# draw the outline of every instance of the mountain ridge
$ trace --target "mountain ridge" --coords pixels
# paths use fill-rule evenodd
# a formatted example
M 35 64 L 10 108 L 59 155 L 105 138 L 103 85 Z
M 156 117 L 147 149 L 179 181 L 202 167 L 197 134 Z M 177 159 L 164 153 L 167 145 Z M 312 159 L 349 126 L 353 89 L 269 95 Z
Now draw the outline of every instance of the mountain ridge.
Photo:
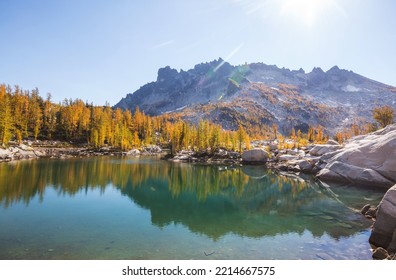
M 133 93 L 130 93 L 113 107 L 134 110 L 136 106 L 149 115 L 157 115 L 168 114 L 195 122 L 202 118 L 221 124 L 226 129 L 235 129 L 241 124 L 245 126 L 254 125 L 258 126 L 277 124 L 282 132 L 287 133 L 294 127 L 306 133 L 309 126 L 323 126 L 329 134 L 354 123 L 363 123 L 372 121 L 372 109 L 377 106 L 389 105 L 396 109 L 396 88 L 373 80 L 348 70 L 334 66 L 325 72 L 319 67 L 314 67 L 311 72 L 306 73 L 302 68 L 298 70 L 292 70 L 262 63 L 253 63 L 234 66 L 220 58 L 211 62 L 201 63 L 186 71 L 182 70 L 178 71 L 168 66 L 159 69 L 156 81 L 145 84 Z

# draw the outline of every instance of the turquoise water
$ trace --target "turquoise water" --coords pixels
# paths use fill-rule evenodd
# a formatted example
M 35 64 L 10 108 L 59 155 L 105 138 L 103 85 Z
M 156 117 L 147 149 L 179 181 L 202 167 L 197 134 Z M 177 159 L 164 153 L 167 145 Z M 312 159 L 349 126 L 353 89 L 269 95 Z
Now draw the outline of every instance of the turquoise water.
M 300 177 L 277 173 L 260 166 L 228 167 L 222 166 L 206 166 L 162 161 L 155 158 L 98 157 L 90 158 L 59 160 L 54 159 L 12 162 L 0 164 L 0 259 L 372 259 L 368 240 L 371 223 L 355 211 L 367 203 L 377 204 L 384 193 L 353 186 L 332 186 L 330 190 L 318 185 L 309 177 Z

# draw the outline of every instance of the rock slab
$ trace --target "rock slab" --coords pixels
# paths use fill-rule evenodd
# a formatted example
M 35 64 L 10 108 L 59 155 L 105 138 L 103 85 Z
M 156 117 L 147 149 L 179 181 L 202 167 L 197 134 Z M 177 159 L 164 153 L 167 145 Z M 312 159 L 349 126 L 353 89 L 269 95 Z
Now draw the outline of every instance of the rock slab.
M 371 244 L 376 245 L 374 246 L 379 247 L 386 248 L 390 252 L 396 252 L 396 189 L 396 185 L 395 185 L 387 191 L 379 205 L 376 220 L 373 226 L 373 229 L 369 240 Z
M 322 165 L 320 166 L 322 170 L 317 175 L 318 178 L 325 181 L 341 181 L 357 183 L 363 185 L 389 188 L 396 183 L 396 123 L 373 133 L 352 138 L 346 143 L 345 147 L 332 151 L 330 147 L 338 147 L 335 145 L 316 146 L 311 150 L 311 154 L 322 155 L 319 161 Z

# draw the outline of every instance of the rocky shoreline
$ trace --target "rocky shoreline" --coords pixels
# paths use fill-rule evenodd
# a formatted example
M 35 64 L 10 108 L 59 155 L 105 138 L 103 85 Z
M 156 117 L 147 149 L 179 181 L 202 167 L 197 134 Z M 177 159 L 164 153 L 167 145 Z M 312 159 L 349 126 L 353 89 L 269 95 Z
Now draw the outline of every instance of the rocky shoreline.
M 396 259 L 396 123 L 370 134 L 352 138 L 343 145 L 333 140 L 329 140 L 326 144 L 314 145 L 297 149 L 277 149 L 281 145 L 276 141 L 261 141 L 254 144 L 254 148 L 239 154 L 231 153 L 223 149 L 218 150 L 209 155 L 201 156 L 195 152 L 184 151 L 169 159 L 175 161 L 216 163 L 249 164 L 261 164 L 273 169 L 295 173 L 312 173 L 321 184 L 327 186 L 327 182 L 335 182 L 350 183 L 384 189 L 389 189 L 378 207 L 367 205 L 363 207 L 361 213 L 374 221 L 373 229 L 369 241 L 374 246 L 373 259 Z
M 21 144 L 13 144 L 7 148 L 0 148 L 0 162 L 7 162 L 19 160 L 46 158 L 61 158 L 59 159 L 67 158 L 80 157 L 103 156 L 114 156 L 131 155 L 135 156 L 140 155 L 159 155 L 164 153 L 161 148 L 155 145 L 149 145 L 142 148 L 141 150 L 133 149 L 127 152 L 111 147 L 94 148 L 87 145 L 74 146 L 69 143 L 52 141 L 38 141 L 34 143 L 28 142 Z
M 100 156 L 116 156 L 163 155 L 162 159 L 177 162 L 185 162 L 205 164 L 233 165 L 239 166 L 253 164 L 265 165 L 266 167 L 295 174 L 304 173 L 312 174 L 322 184 L 326 186 L 326 182 L 337 182 L 352 183 L 367 186 L 380 188 L 388 190 L 378 207 L 366 205 L 362 208 L 361 213 L 374 221 L 370 242 L 375 248 L 373 255 L 373 259 L 396 259 L 396 124 L 370 134 L 352 138 L 343 145 L 339 145 L 336 141 L 330 140 L 325 144 L 315 145 L 292 149 L 279 149 L 280 145 L 277 141 L 258 141 L 252 143 L 253 149 L 241 153 L 220 149 L 196 152 L 196 151 L 183 150 L 173 156 L 167 154 L 159 147 L 155 145 L 148 145 L 140 150 L 135 149 L 125 152 L 109 147 L 95 149 L 86 145 L 79 147 L 73 146 L 67 143 L 55 142 L 41 142 L 13 145 L 8 148 L 0 148 L 0 162 L 27 159 L 50 158 L 62 158 Z

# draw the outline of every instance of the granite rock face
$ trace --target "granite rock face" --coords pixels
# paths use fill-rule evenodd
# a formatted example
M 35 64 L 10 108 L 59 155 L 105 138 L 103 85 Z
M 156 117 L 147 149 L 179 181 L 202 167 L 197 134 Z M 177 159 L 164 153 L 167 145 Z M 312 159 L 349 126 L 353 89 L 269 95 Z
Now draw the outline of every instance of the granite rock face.
M 305 134 L 311 126 L 320 125 L 326 129 L 326 133 L 333 134 L 352 125 L 356 117 L 363 120 L 372 121 L 372 109 L 379 106 L 389 105 L 396 110 L 395 98 L 396 94 L 396 88 L 364 77 L 356 73 L 334 66 L 326 72 L 319 68 L 315 68 L 310 72 L 306 72 L 302 69 L 292 70 L 262 63 L 246 63 L 242 65 L 232 65 L 220 58 L 212 61 L 198 64 L 187 70 L 177 70 L 167 66 L 158 70 L 157 79 L 140 87 L 139 89 L 132 91 L 113 107 L 134 111 L 137 107 L 148 115 L 155 115 L 169 114 L 196 124 L 202 119 L 209 120 L 220 125 L 226 130 L 237 130 L 240 125 L 247 126 L 268 125 L 277 124 L 280 133 L 289 134 L 292 128 Z M 333 141 L 329 141 L 328 145 L 338 145 Z
M 337 144 L 338 145 L 332 144 L 318 144 L 320 145 L 315 145 L 310 152 L 311 155 L 314 156 L 321 156 L 325 154 L 339 150 L 343 147 L 342 146 Z
M 395 185 L 387 191 L 379 205 L 377 215 L 369 241 L 374 245 L 378 247 L 386 248 L 390 253 L 396 253 L 396 185 Z
M 373 133 L 366 135 L 354 137 L 347 142 L 343 148 L 331 153 L 324 153 L 319 161 L 322 162 L 322 169 L 316 176 L 323 181 L 341 181 L 357 183 L 363 185 L 389 188 L 396 183 L 396 123 Z

